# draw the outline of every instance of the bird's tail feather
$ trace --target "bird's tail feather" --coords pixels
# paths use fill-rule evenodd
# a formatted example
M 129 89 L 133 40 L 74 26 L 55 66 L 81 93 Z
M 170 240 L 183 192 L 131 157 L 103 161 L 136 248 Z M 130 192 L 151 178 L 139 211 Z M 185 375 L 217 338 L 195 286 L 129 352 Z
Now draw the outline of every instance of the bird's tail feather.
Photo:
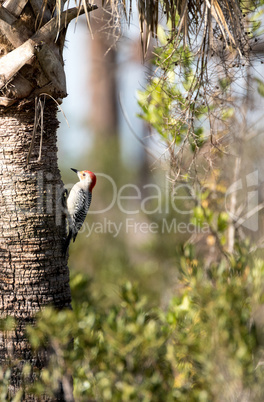
M 73 236 L 73 233 L 71 229 L 70 228 L 69 233 L 63 245 L 63 255 L 66 256 L 67 251 L 69 247 L 70 242 Z

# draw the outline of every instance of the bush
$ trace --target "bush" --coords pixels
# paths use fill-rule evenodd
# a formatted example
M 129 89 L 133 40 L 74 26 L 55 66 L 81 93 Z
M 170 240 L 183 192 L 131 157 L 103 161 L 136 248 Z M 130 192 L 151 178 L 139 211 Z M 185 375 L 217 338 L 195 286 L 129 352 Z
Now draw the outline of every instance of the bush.
M 48 367 L 42 371 L 41 380 L 34 384 L 34 392 L 38 394 L 48 390 L 51 394 L 55 392 L 59 382 L 66 384 L 73 376 L 74 386 L 74 394 L 77 401 L 97 400 L 102 401 L 218 401 L 250 399 L 260 401 L 264 386 L 262 376 L 261 353 L 263 346 L 263 328 L 257 314 L 263 302 L 264 264 L 262 260 L 249 260 L 247 249 L 242 247 L 238 251 L 229 271 L 224 257 L 219 264 L 207 270 L 197 260 L 190 258 L 191 253 L 187 249 L 181 260 L 179 280 L 175 293 L 167 309 L 149 308 L 145 297 L 140 296 L 136 287 L 130 283 L 126 283 L 120 290 L 120 302 L 107 308 L 97 300 L 89 298 L 89 282 L 81 273 L 72 277 L 73 311 L 56 311 L 49 307 L 41 313 L 35 328 L 28 328 L 29 339 L 34 348 L 38 348 L 47 343 L 51 346 L 53 353 Z

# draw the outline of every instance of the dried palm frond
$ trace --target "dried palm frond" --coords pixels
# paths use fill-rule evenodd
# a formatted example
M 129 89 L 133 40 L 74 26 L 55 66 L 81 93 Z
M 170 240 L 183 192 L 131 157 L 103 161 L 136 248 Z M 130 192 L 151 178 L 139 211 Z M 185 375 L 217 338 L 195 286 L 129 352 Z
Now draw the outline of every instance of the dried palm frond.
M 202 49 L 208 53 L 210 50 L 217 51 L 219 45 L 219 41 L 224 41 L 226 48 L 234 49 L 239 53 L 240 57 L 247 53 L 250 48 L 248 41 L 244 16 L 247 11 L 251 11 L 260 4 L 258 0 L 163 0 L 137 0 L 143 54 L 146 54 L 151 36 L 157 37 L 157 28 L 163 13 L 165 14 L 171 25 L 171 37 L 176 45 L 182 43 L 189 46 L 196 53 L 200 53 Z M 132 0 L 102 0 L 102 6 L 106 3 L 111 3 L 111 6 L 115 13 L 120 15 L 120 6 L 122 5 L 124 14 L 129 19 L 132 9 Z M 61 13 L 64 5 L 69 0 L 53 0 L 53 11 L 59 16 Z M 86 7 L 86 0 L 75 0 L 76 7 Z M 87 12 L 86 16 L 89 27 L 90 26 Z M 197 49 L 194 49 L 194 43 Z
M 203 49 L 207 51 L 217 49 L 217 44 L 219 40 L 224 40 L 226 47 L 230 47 L 237 50 L 241 56 L 246 53 L 249 48 L 247 35 L 243 16 L 247 9 L 249 2 L 236 0 L 163 0 L 163 3 L 156 0 L 138 0 L 140 26 L 142 41 L 142 48 L 145 53 L 148 46 L 150 34 L 156 35 L 160 15 L 161 7 L 166 15 L 171 24 L 172 29 L 171 34 L 175 41 L 176 45 L 181 43 L 187 44 L 192 48 L 194 43 L 200 42 L 198 49 Z M 251 2 L 251 11 L 254 7 L 254 2 Z
M 175 174 L 175 181 L 180 175 L 191 174 L 191 169 L 195 169 L 196 158 L 202 147 L 199 143 L 200 137 L 196 130 L 201 118 L 207 119 L 208 129 L 204 138 L 208 145 L 208 163 L 211 163 L 211 149 L 225 153 L 225 148 L 220 139 L 225 134 L 224 117 L 226 104 L 231 111 L 236 102 L 240 103 L 239 96 L 233 90 L 234 86 L 238 79 L 245 78 L 245 65 L 247 70 L 251 64 L 251 45 L 254 51 L 253 42 L 258 41 L 253 36 L 255 31 L 251 32 L 251 27 L 258 26 L 252 20 L 256 7 L 261 5 L 259 1 L 227 0 L 164 0 L 160 3 L 156 14 L 148 14 L 148 8 L 152 9 L 150 3 L 156 0 L 138 0 L 141 32 L 144 39 L 142 49 L 145 54 L 147 48 L 149 35 L 155 36 L 158 22 L 162 11 L 166 16 L 168 25 L 159 28 L 159 36 L 160 42 L 153 53 L 156 57 L 156 68 L 153 73 L 154 79 L 150 78 L 150 91 L 154 91 L 157 84 L 160 92 L 164 97 L 161 103 L 167 102 L 172 123 L 168 125 L 165 111 L 163 122 L 168 149 Z M 191 164 L 189 158 L 184 168 L 184 157 L 188 154 L 190 144 L 194 152 Z M 151 95 L 145 102 L 151 102 Z M 181 92 L 181 86 L 183 90 L 179 97 L 177 91 Z
M 224 41 L 226 46 L 235 49 L 242 55 L 247 52 L 249 48 L 244 16 L 249 11 L 251 11 L 259 5 L 260 0 L 157 0 L 137 0 L 142 47 L 144 55 L 147 50 L 151 36 L 157 37 L 157 28 L 163 13 L 171 23 L 171 35 L 176 44 L 187 44 L 192 48 L 193 43 L 200 42 L 198 48 L 200 52 L 202 48 L 208 52 L 211 50 L 216 51 L 220 40 Z M 132 11 L 132 0 L 102 0 L 102 7 L 106 3 L 111 3 L 111 6 L 115 13 L 120 15 L 121 7 L 128 20 Z M 69 0 L 41 0 L 45 6 L 48 2 L 48 7 L 58 16 L 58 20 L 65 4 L 69 4 Z M 87 0 L 74 0 L 77 7 L 86 9 Z M 88 13 L 86 13 L 88 26 L 90 27 Z
M 157 30 L 159 14 L 158 10 L 159 4 L 158 0 L 138 0 L 138 6 L 140 26 L 141 38 L 141 42 L 143 54 L 146 54 L 148 48 L 151 35 L 157 34 Z

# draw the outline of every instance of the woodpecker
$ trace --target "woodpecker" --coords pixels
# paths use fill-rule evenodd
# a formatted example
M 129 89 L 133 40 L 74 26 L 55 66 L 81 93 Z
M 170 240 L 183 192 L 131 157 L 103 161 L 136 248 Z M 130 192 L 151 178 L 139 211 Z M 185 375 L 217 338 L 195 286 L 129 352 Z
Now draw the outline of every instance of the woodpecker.
M 92 195 L 92 191 L 96 183 L 96 178 L 95 174 L 87 170 L 79 171 L 75 169 L 71 168 L 71 170 L 77 173 L 78 177 L 80 181 L 73 186 L 67 199 L 67 214 L 69 225 L 69 232 L 65 242 L 64 249 L 64 253 L 66 254 L 68 248 L 71 240 L 75 241 L 78 232 L 82 226 L 85 219 L 91 203 Z

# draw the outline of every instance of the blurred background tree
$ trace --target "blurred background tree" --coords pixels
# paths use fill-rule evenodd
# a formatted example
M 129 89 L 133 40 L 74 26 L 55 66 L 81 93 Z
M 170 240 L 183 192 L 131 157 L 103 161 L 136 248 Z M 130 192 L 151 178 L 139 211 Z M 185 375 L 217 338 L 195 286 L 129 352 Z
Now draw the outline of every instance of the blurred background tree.
M 206 206 L 211 198 L 213 203 L 212 213 L 218 207 L 221 220 L 225 221 L 221 203 L 230 184 L 238 179 L 239 169 L 234 157 L 235 151 L 241 157 L 241 138 L 233 140 L 232 131 L 236 134 L 246 132 L 245 119 L 241 111 L 252 108 L 254 85 L 259 85 L 252 76 L 252 71 L 262 64 L 256 52 L 249 62 L 249 46 L 254 50 L 259 44 L 260 29 L 256 14 L 248 13 L 258 5 L 241 3 L 240 18 L 244 18 L 246 32 L 241 45 L 237 41 L 228 47 L 228 42 L 232 41 L 235 20 L 231 21 L 230 31 L 217 42 L 217 36 L 221 30 L 218 24 L 214 25 L 212 51 L 208 41 L 204 43 L 207 60 L 206 67 L 200 68 L 204 62 L 200 53 L 197 57 L 191 56 L 195 49 L 194 36 L 186 37 L 186 18 L 193 13 L 201 13 L 199 2 L 186 2 L 188 15 L 181 12 L 175 14 L 175 24 L 181 24 L 182 36 L 174 29 L 172 20 L 168 18 L 168 26 L 163 20 L 157 31 L 159 46 L 152 52 L 158 56 L 145 71 L 142 64 L 140 70 L 136 65 L 142 63 L 140 30 L 135 28 L 136 14 L 131 15 L 132 34 L 126 30 L 115 15 L 115 20 L 108 8 L 92 18 L 91 23 L 94 38 L 89 46 L 89 55 L 85 56 L 89 61 L 84 89 L 89 106 L 84 107 L 84 131 L 89 131 L 91 140 L 87 147 L 80 147 L 75 160 L 69 161 L 73 154 L 67 154 L 67 170 L 70 163 L 110 175 L 119 189 L 127 183 L 139 186 L 142 199 L 149 195 L 157 195 L 153 188 L 143 188 L 145 184 L 157 184 L 162 195 L 161 208 L 153 197 L 146 205 L 149 212 L 158 209 L 157 213 L 146 214 L 141 210 L 141 200 L 133 200 L 128 209 L 140 211 L 130 216 L 122 212 L 117 204 L 103 214 L 89 215 L 87 225 L 99 223 L 103 225 L 105 220 L 122 225 L 120 233 L 116 238 L 105 225 L 104 233 L 93 233 L 88 237 L 88 226 L 72 248 L 70 260 L 73 268 L 90 274 L 94 280 L 94 288 L 116 299 L 118 285 L 125 278 L 139 281 L 143 289 L 161 299 L 173 289 L 177 276 L 173 269 L 180 255 L 174 250 L 187 240 L 201 244 L 209 265 L 211 259 L 216 259 L 218 239 L 210 233 L 206 236 L 196 233 L 141 233 L 132 229 L 128 231 L 125 227 L 128 217 L 137 222 L 157 222 L 161 228 L 164 217 L 169 223 L 174 218 L 179 222 L 190 222 L 193 205 L 203 202 Z M 113 193 L 112 184 L 102 177 L 98 182 L 93 201 L 94 210 L 102 209 L 111 204 Z M 230 225 L 225 233 L 227 250 L 233 251 L 235 225 Z M 186 196 L 191 186 L 193 200 L 186 206 L 182 206 L 186 201 L 178 199 L 176 194 L 179 182 L 183 184 L 180 195 Z M 203 201 L 194 192 L 195 187 L 204 187 L 205 182 L 208 194 Z M 236 202 L 239 207 L 244 196 L 241 189 L 241 194 L 233 193 L 233 199 L 227 198 L 234 209 L 234 197 L 241 197 Z M 186 210 L 184 214 L 166 206 L 175 196 L 178 211 Z M 146 121 L 140 125 L 133 118 L 134 109 Z M 206 23 L 200 26 L 199 40 L 204 41 Z M 225 160 L 229 168 L 222 176 L 219 171 Z M 225 19 L 229 23 L 226 7 L 221 17 L 223 26 Z M 137 195 L 130 187 L 124 195 Z M 122 31 L 122 38 L 117 42 L 118 29 Z M 65 182 L 71 182 L 73 178 L 65 174 Z M 148 63 L 154 58 L 150 53 L 146 55 Z M 175 50 L 175 41 L 179 41 L 178 51 Z M 156 71 L 156 78 L 151 79 L 152 71 Z M 148 81 L 147 92 L 141 91 Z M 235 10 L 237 6 L 231 2 L 229 6 Z M 137 96 L 141 111 L 135 104 Z M 198 207 L 193 213 L 203 213 Z M 235 100 L 241 110 L 235 109 Z M 191 27 L 198 29 L 193 20 Z M 256 76 L 260 77 L 261 72 L 256 71 Z M 233 130 L 239 123 L 241 128 Z M 185 40 L 185 48 L 180 44 Z M 143 19 L 141 7 L 139 14 Z M 118 106 L 120 97 L 122 107 Z M 133 108 L 128 104 L 135 102 Z M 171 257 L 174 263 L 168 263 Z M 227 149 L 231 143 L 232 150 Z

